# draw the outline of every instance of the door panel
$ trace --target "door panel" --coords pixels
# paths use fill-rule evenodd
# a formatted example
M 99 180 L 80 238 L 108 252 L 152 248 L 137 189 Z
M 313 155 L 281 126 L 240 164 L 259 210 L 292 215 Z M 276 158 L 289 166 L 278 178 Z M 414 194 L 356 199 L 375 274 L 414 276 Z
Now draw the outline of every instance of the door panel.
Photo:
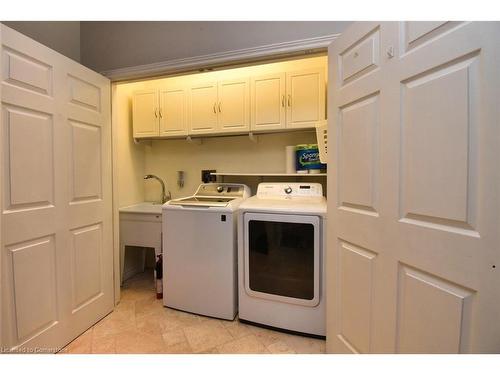
M 218 84 L 218 129 L 223 132 L 230 131 L 248 131 L 250 126 L 249 97 L 249 80 L 245 78 L 236 80 L 220 81 Z
M 16 338 L 18 342 L 23 342 L 58 324 L 56 277 L 56 262 L 55 245 L 53 235 L 44 238 L 17 244 L 8 249 L 12 260 L 13 287 L 15 291 L 14 297 L 15 306 Z
M 289 128 L 315 127 L 317 122 L 325 118 L 325 74 L 324 69 L 319 68 L 287 73 L 286 92 L 287 90 L 287 123 L 286 127 Z
M 2 80 L 7 84 L 52 97 L 53 87 L 53 71 L 52 66 L 34 58 L 4 46 L 2 56 L 2 62 L 3 66 L 2 73 Z
M 345 105 L 339 110 L 339 173 L 343 177 L 339 182 L 338 194 L 342 209 L 349 210 L 361 210 L 369 214 L 376 214 L 377 198 L 377 164 L 379 121 L 379 94 L 375 94 Z
M 477 84 L 478 67 L 477 55 L 468 57 L 464 60 L 452 61 L 430 72 L 426 72 L 404 82 L 401 93 L 402 101 L 402 213 L 404 217 L 430 224 L 435 223 L 455 227 L 472 229 L 476 207 L 476 179 L 477 173 L 475 163 L 477 147 L 475 133 L 477 127 L 473 113 L 478 99 L 473 87 Z M 443 158 L 436 158 L 435 154 L 442 154 Z M 423 186 L 418 181 L 426 181 Z
M 69 226 L 67 230 L 71 284 L 71 321 L 73 334 L 77 334 L 107 314 L 113 308 L 113 277 L 112 228 L 111 153 L 110 92 L 109 81 L 103 77 L 76 64 L 67 67 L 66 81 L 68 82 L 68 119 L 66 124 L 67 134 L 67 153 L 73 157 L 67 164 L 70 190 L 66 205 L 66 213 Z M 74 86 L 72 82 L 80 82 Z M 79 98 L 77 103 L 73 98 Z
M 339 339 L 353 351 L 357 348 L 362 352 L 370 352 L 371 330 L 373 322 L 371 321 L 372 311 L 374 262 L 375 264 L 376 254 L 370 251 L 351 244 L 346 242 L 341 242 L 339 251 L 340 269 L 340 277 L 339 284 L 341 305 L 340 314 L 340 330 Z M 351 347 L 349 343 L 353 343 Z
M 158 136 L 159 134 L 158 100 L 158 94 L 157 90 L 141 90 L 133 93 L 133 133 L 135 138 Z
M 109 80 L 66 58 L 38 43 L 6 27 L 1 24 L 2 62 L 1 103 L 2 109 L 0 132 L 2 159 L 1 257 L 2 307 L 1 335 L 2 346 L 15 351 L 38 347 L 48 351 L 58 350 L 112 310 L 113 306 L 111 219 L 110 91 Z M 87 227 L 100 229 L 91 236 L 72 238 Z
M 285 127 L 286 123 L 286 110 L 285 73 L 267 75 L 259 76 L 251 78 L 251 130 L 266 130 L 281 129 Z
M 340 166 L 328 178 L 329 204 L 327 351 L 332 352 L 447 353 L 500 352 L 500 323 L 493 317 L 500 316 L 500 303 L 495 285 L 500 285 L 497 263 L 500 258 L 499 247 L 500 174 L 494 152 L 500 147 L 500 130 L 496 123 L 499 80 L 496 70 L 500 49 L 494 38 L 500 31 L 499 23 L 475 22 L 416 23 L 412 22 L 360 22 L 352 25 L 329 48 L 330 79 L 329 94 L 330 143 L 335 151 L 329 154 L 331 164 Z M 377 34 L 379 55 L 351 70 L 346 79 L 345 57 L 368 40 L 374 40 Z M 369 55 L 365 50 L 357 58 Z
M 207 83 L 199 85 L 190 88 L 189 99 L 189 134 L 201 134 L 214 132 L 217 128 L 217 83 Z
M 400 265 L 399 270 L 398 321 L 397 352 L 408 353 L 458 353 L 466 349 L 467 337 L 470 326 L 471 300 L 474 292 L 434 276 L 408 266 Z M 425 305 L 432 308 L 423 308 Z M 462 342 L 463 348 L 459 347 Z
M 5 204 L 7 209 L 14 210 L 29 206 L 45 206 L 54 204 L 54 178 L 53 171 L 54 167 L 52 138 L 54 125 L 52 115 L 24 108 L 5 105 L 4 110 L 4 129 L 5 133 L 4 146 L 5 151 L 9 156 L 8 163 L 5 167 L 7 172 Z M 24 152 L 26 147 L 32 151 L 28 155 Z
M 170 136 L 187 135 L 186 103 L 187 101 L 186 94 L 186 90 L 182 88 L 167 88 L 160 91 L 160 136 Z
M 69 125 L 72 135 L 72 177 L 70 181 L 72 188 L 71 202 L 93 199 L 98 199 L 102 197 L 101 190 L 101 149 L 102 145 L 101 138 L 101 127 L 69 120 Z
M 361 76 L 366 74 L 375 69 L 379 66 L 380 50 L 380 30 L 376 28 L 369 33 L 340 54 L 339 59 L 339 66 L 340 74 L 343 84 L 350 82 Z

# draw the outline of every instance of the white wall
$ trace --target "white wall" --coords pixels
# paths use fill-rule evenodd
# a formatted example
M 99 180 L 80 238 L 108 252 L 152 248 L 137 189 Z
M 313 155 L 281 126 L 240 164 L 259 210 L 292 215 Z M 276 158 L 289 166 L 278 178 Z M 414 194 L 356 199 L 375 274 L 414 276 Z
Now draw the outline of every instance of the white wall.
M 80 21 L 2 21 L 3 24 L 35 40 L 76 61 L 80 62 Z
M 350 23 L 337 21 L 317 22 L 248 22 L 221 22 L 217 21 L 175 22 L 118 22 L 81 22 L 81 54 L 83 64 L 97 71 L 101 71 L 197 56 L 241 49 L 339 33 L 343 31 Z

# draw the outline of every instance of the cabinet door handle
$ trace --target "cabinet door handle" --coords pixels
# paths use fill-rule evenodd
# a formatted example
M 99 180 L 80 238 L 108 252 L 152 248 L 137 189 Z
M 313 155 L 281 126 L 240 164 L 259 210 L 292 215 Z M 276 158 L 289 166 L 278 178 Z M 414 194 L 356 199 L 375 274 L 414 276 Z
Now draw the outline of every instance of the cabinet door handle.
M 161 120 L 163 117 L 161 107 L 159 110 L 159 116 Z
M 285 95 L 282 95 L 282 102 L 281 100 L 282 107 L 285 107 Z
M 288 98 L 288 106 L 291 107 L 291 96 L 289 93 Z
M 156 107 L 154 111 L 155 117 L 156 119 L 158 117 L 157 113 L 157 109 Z
M 218 112 L 221 113 L 221 102 L 219 102 L 218 107 Z
M 217 113 L 216 108 L 216 104 L 218 103 L 214 103 L 213 107 L 213 111 L 215 115 Z

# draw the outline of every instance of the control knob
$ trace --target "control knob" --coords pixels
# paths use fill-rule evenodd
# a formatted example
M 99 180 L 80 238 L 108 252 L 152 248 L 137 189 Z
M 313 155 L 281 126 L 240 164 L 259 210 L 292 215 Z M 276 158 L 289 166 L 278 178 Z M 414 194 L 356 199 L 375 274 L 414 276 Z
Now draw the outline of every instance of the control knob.
M 292 188 L 289 186 L 285 188 L 284 191 L 286 194 L 291 194 L 292 192 Z
M 218 191 L 216 192 L 222 193 L 224 191 L 224 187 L 222 186 L 217 186 L 216 190 Z

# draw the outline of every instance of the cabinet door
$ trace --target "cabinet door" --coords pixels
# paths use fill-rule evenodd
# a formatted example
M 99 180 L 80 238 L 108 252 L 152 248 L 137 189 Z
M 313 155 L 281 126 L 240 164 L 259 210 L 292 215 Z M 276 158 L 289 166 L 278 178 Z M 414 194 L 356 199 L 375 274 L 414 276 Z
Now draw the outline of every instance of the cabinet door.
M 133 134 L 134 138 L 139 138 L 150 137 L 159 135 L 158 106 L 158 94 L 157 90 L 141 90 L 133 93 Z
M 285 127 L 286 106 L 285 89 L 285 73 L 278 73 L 274 74 L 258 76 L 251 79 L 251 130 L 266 130 L 281 129 Z
M 189 134 L 199 134 L 212 133 L 217 130 L 217 83 L 206 83 L 190 87 L 189 102 Z
M 187 135 L 186 106 L 186 90 L 183 88 L 168 88 L 160 90 L 160 107 L 159 111 L 160 131 L 160 136 L 172 136 Z
M 318 121 L 325 119 L 325 75 L 324 68 L 304 70 L 287 73 L 287 121 L 286 128 L 301 128 L 314 127 Z
M 244 78 L 244 79 L 220 81 L 218 85 L 218 98 L 219 100 L 217 105 L 218 117 L 218 131 L 225 132 L 249 131 L 249 82 L 248 78 Z

